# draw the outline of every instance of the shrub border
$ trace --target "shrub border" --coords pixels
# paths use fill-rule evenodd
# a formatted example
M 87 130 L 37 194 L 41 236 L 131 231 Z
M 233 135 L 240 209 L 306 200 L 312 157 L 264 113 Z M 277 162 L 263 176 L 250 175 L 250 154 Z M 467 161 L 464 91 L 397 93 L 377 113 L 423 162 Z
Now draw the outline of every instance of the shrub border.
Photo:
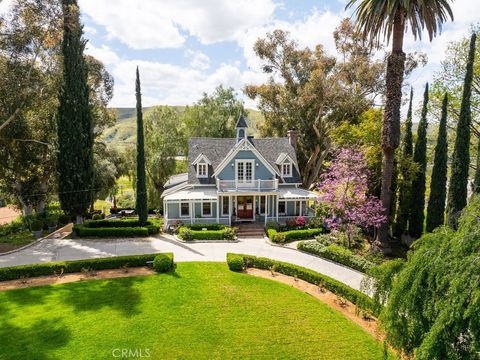
M 337 295 L 345 298 L 362 310 L 369 311 L 376 317 L 380 314 L 381 306 L 375 303 L 373 299 L 367 295 L 359 291 L 348 286 L 343 283 L 328 276 L 300 266 L 267 258 L 243 254 L 227 253 L 227 263 L 231 271 L 237 271 L 241 267 L 242 270 L 249 267 L 260 269 L 269 270 L 273 269 L 278 272 L 288 276 L 293 276 L 316 285 L 322 285 L 328 290 Z
M 154 254 L 149 254 L 125 256 L 121 256 L 102 258 L 98 258 L 79 260 L 45 263 L 16 266 L 0 268 L 0 281 L 13 280 L 23 278 L 51 275 L 62 272 L 62 268 L 64 273 L 73 273 L 82 271 L 82 269 L 101 270 L 122 268 L 123 266 L 136 267 L 146 266 L 148 261 L 152 261 L 159 253 Z M 171 258 L 173 264 L 173 253 L 160 253 L 166 255 Z
M 312 239 L 316 236 L 321 234 L 325 232 L 325 229 L 321 228 L 310 228 L 304 229 L 290 230 L 282 232 L 278 232 L 275 228 L 270 228 L 266 230 L 267 236 L 272 243 L 279 244 L 281 243 L 274 240 L 277 235 L 284 235 L 286 240 L 282 243 L 287 243 L 299 240 L 305 240 Z M 299 234 L 303 232 L 308 233 L 313 233 L 311 238 L 309 237 L 299 238 L 295 237 L 295 234 Z
M 124 236 L 125 237 L 147 237 L 150 235 L 159 234 L 162 225 L 154 221 L 148 220 L 144 226 L 140 226 L 138 220 L 91 220 L 93 221 L 88 221 L 83 224 L 73 226 L 73 231 L 77 236 L 86 238 L 91 237 L 103 238 Z M 113 226 L 106 226 L 110 223 Z

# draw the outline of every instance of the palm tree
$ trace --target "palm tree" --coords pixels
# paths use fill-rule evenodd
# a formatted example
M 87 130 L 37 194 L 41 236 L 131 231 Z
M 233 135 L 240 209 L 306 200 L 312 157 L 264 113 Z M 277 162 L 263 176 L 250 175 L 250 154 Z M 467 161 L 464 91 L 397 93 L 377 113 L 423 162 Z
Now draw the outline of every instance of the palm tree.
M 423 30 L 427 31 L 430 41 L 441 31 L 442 24 L 450 18 L 453 20 L 453 14 L 449 4 L 451 0 L 349 0 L 346 9 L 353 7 L 357 4 L 354 14 L 356 18 L 356 28 L 362 32 L 364 39 L 370 40 L 372 46 L 377 46 L 382 38 L 388 42 L 392 40 L 392 49 L 387 61 L 386 79 L 385 102 L 382 135 L 382 148 L 383 152 L 382 169 L 382 178 L 381 201 L 384 209 L 390 209 L 392 172 L 395 152 L 400 142 L 400 113 L 402 93 L 402 86 L 406 56 L 403 50 L 403 40 L 408 24 L 415 39 L 420 38 Z M 390 252 L 389 239 L 389 225 L 387 221 L 379 230 L 377 236 L 376 246 L 382 248 L 385 254 Z

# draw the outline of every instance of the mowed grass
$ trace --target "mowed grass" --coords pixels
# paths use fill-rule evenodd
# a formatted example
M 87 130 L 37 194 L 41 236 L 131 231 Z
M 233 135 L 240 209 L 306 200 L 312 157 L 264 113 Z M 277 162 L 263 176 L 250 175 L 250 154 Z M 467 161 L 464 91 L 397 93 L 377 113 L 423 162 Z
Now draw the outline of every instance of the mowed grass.
M 175 273 L 101 281 L 95 280 L 59 285 L 0 292 L 0 359 L 113 359 L 114 349 L 129 349 L 149 353 L 151 359 L 303 359 L 382 359 L 383 346 L 364 330 L 318 300 L 289 286 L 272 281 L 229 271 L 225 263 L 179 263 Z

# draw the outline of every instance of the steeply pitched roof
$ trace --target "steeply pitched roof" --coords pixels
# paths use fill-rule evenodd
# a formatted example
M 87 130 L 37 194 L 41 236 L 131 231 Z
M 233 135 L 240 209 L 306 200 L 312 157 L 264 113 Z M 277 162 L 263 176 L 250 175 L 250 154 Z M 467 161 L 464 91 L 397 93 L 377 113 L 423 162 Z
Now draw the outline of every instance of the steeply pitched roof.
M 236 128 L 248 128 L 248 125 L 243 115 L 240 115 L 240 116 L 236 124 Z
M 218 166 L 229 152 L 236 144 L 236 138 L 190 138 L 189 143 L 188 168 L 188 182 L 191 184 L 214 184 L 215 180 L 211 176 Z M 290 158 L 296 161 L 296 154 L 295 150 L 290 144 L 288 138 L 261 138 L 259 139 L 251 139 L 249 140 L 268 162 L 274 168 L 279 169 L 278 165 L 275 163 L 280 153 L 284 153 L 288 154 Z M 209 178 L 197 178 L 195 168 L 192 164 L 199 154 L 204 154 L 210 160 L 211 164 L 209 167 Z M 284 178 L 284 183 L 301 183 L 300 176 L 297 170 L 298 166 L 294 164 L 292 177 Z

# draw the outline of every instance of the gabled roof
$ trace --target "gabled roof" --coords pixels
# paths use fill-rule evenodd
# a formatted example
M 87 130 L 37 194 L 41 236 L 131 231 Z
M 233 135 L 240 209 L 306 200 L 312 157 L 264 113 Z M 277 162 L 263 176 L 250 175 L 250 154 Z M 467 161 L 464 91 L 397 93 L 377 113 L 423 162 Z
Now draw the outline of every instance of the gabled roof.
M 195 165 L 197 164 L 203 159 L 205 163 L 208 163 L 206 164 L 211 165 L 211 163 L 207 157 L 203 154 L 199 154 L 195 160 L 194 160 L 192 164 Z
M 243 115 L 240 115 L 240 116 L 236 124 L 236 128 L 248 128 L 248 125 Z
M 188 171 L 188 184 L 215 184 L 215 179 L 211 176 L 207 178 L 197 178 L 195 168 L 192 164 L 195 159 L 201 154 L 205 155 L 211 163 L 209 167 L 209 174 L 213 174 L 217 168 L 237 143 L 235 138 L 189 138 Z M 289 142 L 288 138 L 261 138 L 257 139 L 248 139 L 250 142 L 272 168 L 278 169 L 276 161 L 280 153 L 286 153 L 293 161 L 294 166 L 292 176 L 288 178 L 283 179 L 283 183 L 301 183 L 300 175 L 298 171 L 298 166 L 296 160 L 296 152 Z

